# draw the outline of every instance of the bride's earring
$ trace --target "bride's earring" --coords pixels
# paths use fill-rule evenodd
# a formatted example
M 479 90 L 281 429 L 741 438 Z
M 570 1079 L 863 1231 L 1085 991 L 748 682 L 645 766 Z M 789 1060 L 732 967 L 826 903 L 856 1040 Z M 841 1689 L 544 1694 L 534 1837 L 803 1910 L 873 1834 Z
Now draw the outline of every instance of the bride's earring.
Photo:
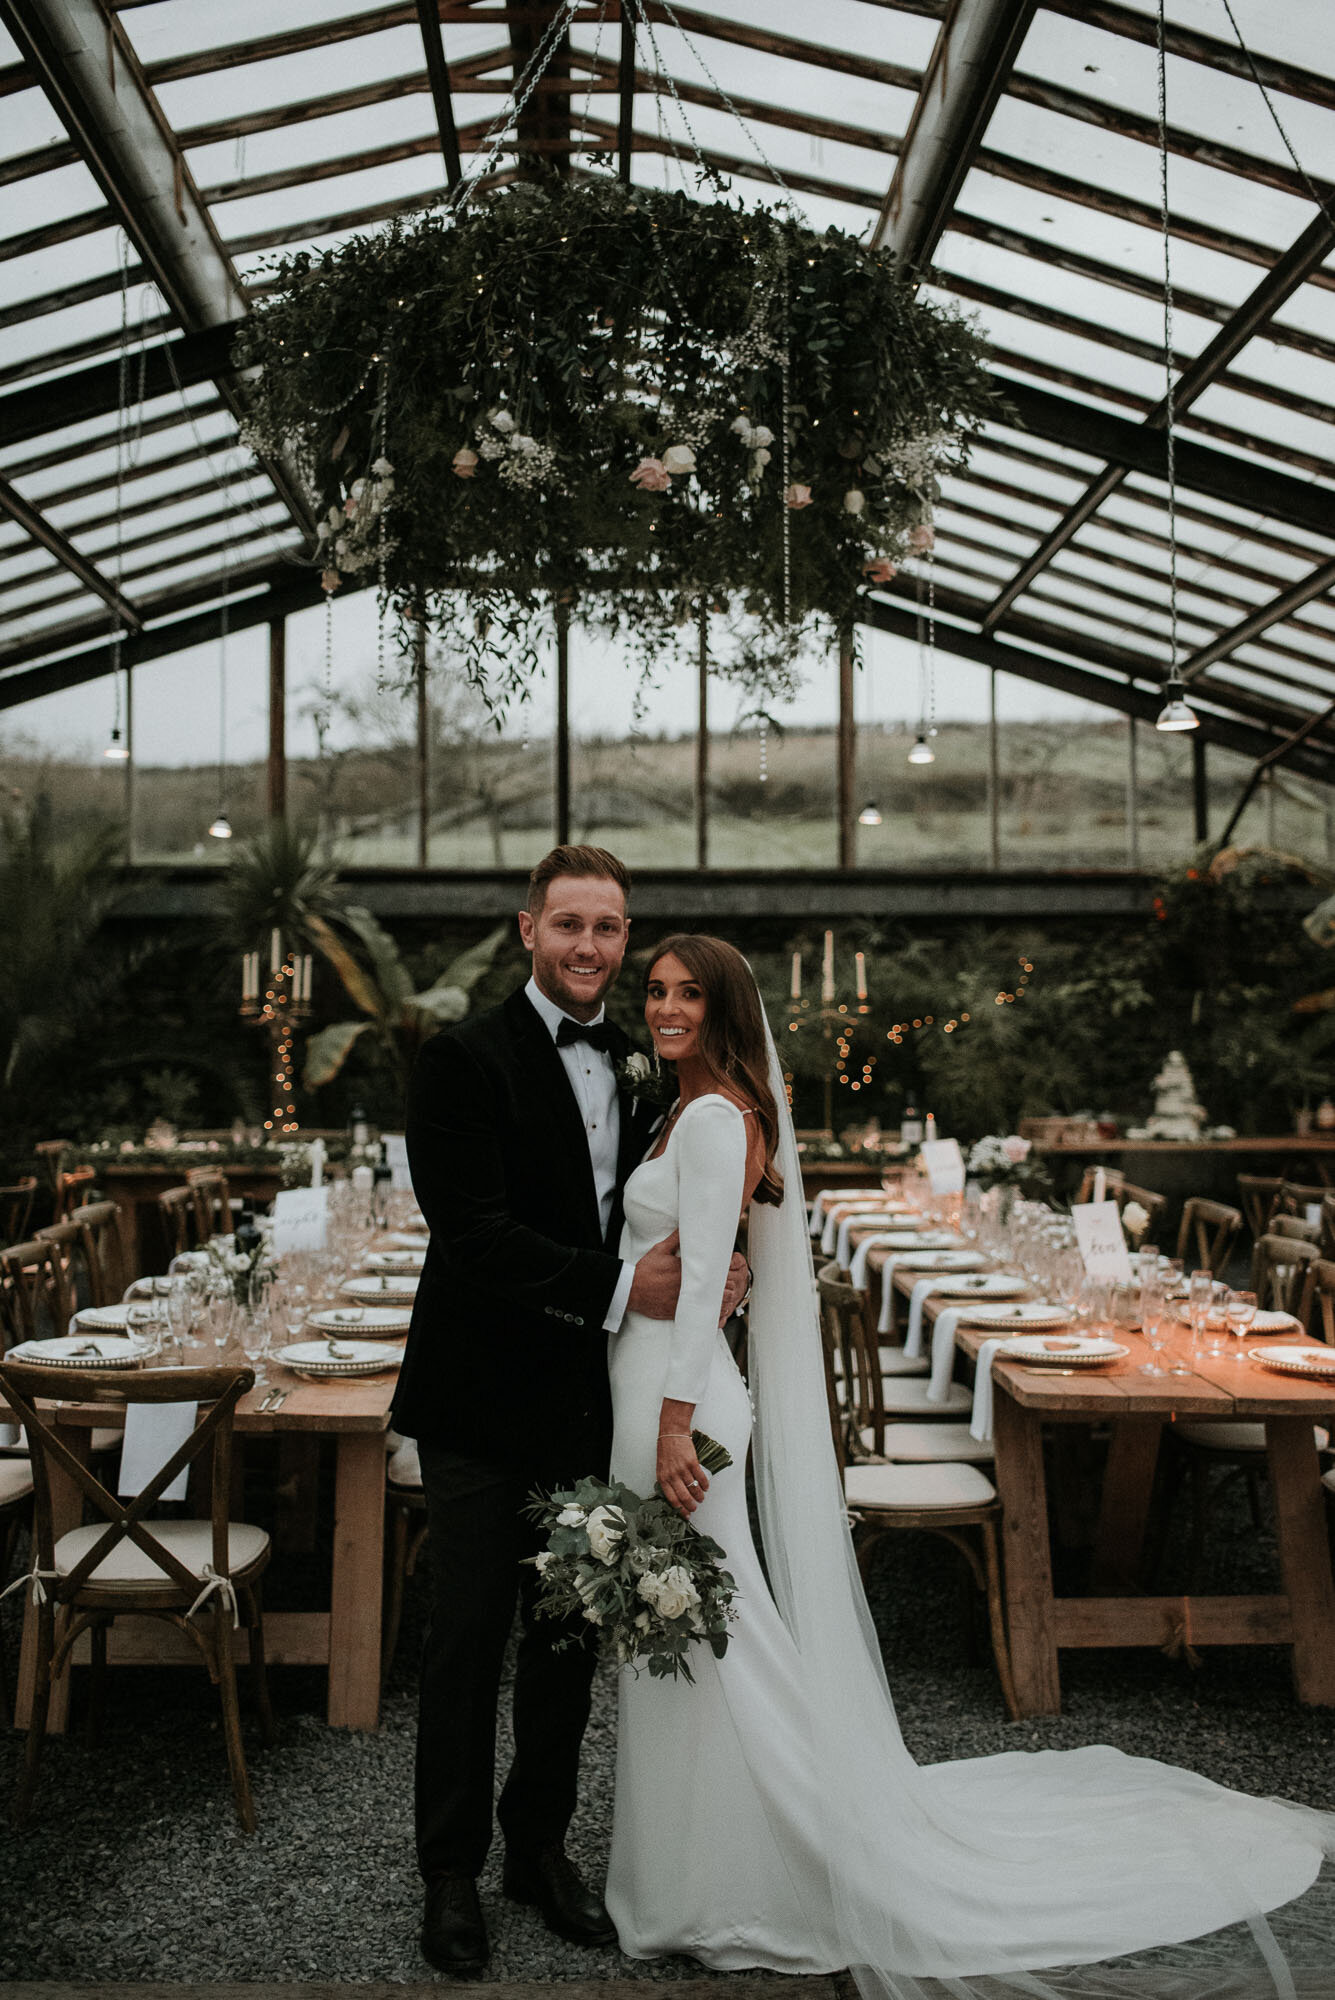
M 654 1079 L 656 1083 L 661 1081 L 662 1074 L 660 1057 L 656 1046 L 652 1053 L 652 1063 Z

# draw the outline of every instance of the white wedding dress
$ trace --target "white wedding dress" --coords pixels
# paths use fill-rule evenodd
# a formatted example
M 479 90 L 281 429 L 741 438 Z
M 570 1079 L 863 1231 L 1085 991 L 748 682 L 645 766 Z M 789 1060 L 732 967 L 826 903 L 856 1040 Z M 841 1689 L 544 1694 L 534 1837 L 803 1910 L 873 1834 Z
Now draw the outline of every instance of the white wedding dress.
M 1281 1995 L 1294 1989 L 1262 1914 L 1306 1891 L 1335 1843 L 1333 1816 L 1231 1792 L 1198 1775 L 1097 1745 L 1071 1752 L 1017 1752 L 920 1768 L 903 1746 L 854 1560 L 832 1451 L 797 1156 L 771 1043 L 771 1076 L 784 1124 L 777 1162 L 793 1195 L 780 1208 L 752 1206 L 750 1377 L 756 1401 L 755 1476 L 772 1596 L 750 1535 L 745 1476 L 753 1404 L 716 1322 L 742 1199 L 747 1148 L 744 1116 L 722 1096 L 702 1096 L 685 1106 L 660 1156 L 644 1161 L 627 1181 L 622 1257 L 633 1258 L 679 1228 L 684 1282 L 672 1325 L 629 1314 L 611 1342 L 615 1477 L 643 1494 L 653 1490 L 661 1400 L 695 1402 L 694 1424 L 726 1445 L 735 1463 L 714 1479 L 693 1521 L 723 1547 L 739 1593 L 725 1658 L 693 1648 L 694 1685 L 621 1670 L 617 1778 L 606 1901 L 628 1955 L 689 1954 L 712 1968 L 815 1972 L 851 1967 L 865 1995 L 920 2000 L 928 1996 L 1103 1994 L 1098 1962 L 1249 1921 Z

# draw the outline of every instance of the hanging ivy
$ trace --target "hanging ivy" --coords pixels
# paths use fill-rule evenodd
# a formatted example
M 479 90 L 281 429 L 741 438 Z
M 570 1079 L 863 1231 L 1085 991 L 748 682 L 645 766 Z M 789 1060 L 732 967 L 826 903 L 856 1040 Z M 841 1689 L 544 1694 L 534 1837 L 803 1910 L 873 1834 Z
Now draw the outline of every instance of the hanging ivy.
M 459 217 L 433 214 L 278 263 L 275 289 L 242 328 L 234 360 L 251 378 L 248 438 L 295 461 L 319 500 L 325 586 L 376 570 L 405 636 L 424 601 L 429 622 L 494 689 L 526 680 L 536 622 L 563 601 L 585 622 L 637 636 L 645 658 L 661 657 L 703 601 L 750 621 L 735 666 L 763 696 L 790 679 L 797 631 L 815 614 L 842 625 L 854 618 L 859 591 L 931 545 L 933 504 L 941 471 L 963 465 L 971 436 L 1000 405 L 973 328 L 954 311 L 921 297 L 893 259 L 834 229 L 818 235 L 783 213 L 595 180 L 549 179 L 478 196 Z

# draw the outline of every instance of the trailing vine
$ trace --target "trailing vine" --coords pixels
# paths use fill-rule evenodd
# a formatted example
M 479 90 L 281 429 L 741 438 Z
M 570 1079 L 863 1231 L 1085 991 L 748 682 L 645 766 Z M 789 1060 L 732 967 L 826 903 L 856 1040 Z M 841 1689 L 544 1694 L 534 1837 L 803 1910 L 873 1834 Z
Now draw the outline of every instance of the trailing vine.
M 922 298 L 894 260 L 833 229 L 818 235 L 784 213 L 595 180 L 546 179 L 479 195 L 460 217 L 431 214 L 278 263 L 275 289 L 242 328 L 235 364 L 250 372 L 248 439 L 297 463 L 322 508 L 319 561 L 327 586 L 375 570 L 406 641 L 424 596 L 428 622 L 498 704 L 529 679 L 538 624 L 563 600 L 580 620 L 633 639 L 644 661 L 661 660 L 704 603 L 752 621 L 736 663 L 753 689 L 773 696 L 791 680 L 795 629 L 814 617 L 851 622 L 860 590 L 930 546 L 938 476 L 964 463 L 972 434 L 1001 407 L 973 328 L 952 309 Z M 782 481 L 785 374 L 787 378 L 787 486 Z

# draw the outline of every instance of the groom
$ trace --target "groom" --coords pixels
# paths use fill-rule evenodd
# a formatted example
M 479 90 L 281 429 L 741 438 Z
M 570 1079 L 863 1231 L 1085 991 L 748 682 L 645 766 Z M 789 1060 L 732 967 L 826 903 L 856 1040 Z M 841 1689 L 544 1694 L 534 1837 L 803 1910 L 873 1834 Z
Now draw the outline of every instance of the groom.
M 443 1030 L 422 1048 L 409 1091 L 406 1137 L 415 1192 L 432 1231 L 391 1420 L 418 1442 L 430 1533 L 431 1608 L 422 1661 L 416 1777 L 417 1854 L 426 1889 L 422 1952 L 435 1968 L 461 1978 L 480 1972 L 490 1952 L 476 1885 L 491 1840 L 497 1704 L 504 1653 L 518 1600 L 522 1626 L 513 1697 L 515 1755 L 495 1810 L 506 1842 L 505 1895 L 537 1906 L 550 1928 L 573 1942 L 610 1946 L 617 1936 L 600 1897 L 585 1885 L 564 1852 L 597 1655 L 584 1643 L 555 1650 L 567 1628 L 534 1616 L 537 1572 L 520 1564 L 541 1542 L 521 1511 L 530 1493 L 608 1471 L 611 1429 L 606 1339 L 630 1309 L 665 1322 L 673 1317 L 681 1274 L 674 1235 L 629 1266 L 616 1257 L 623 1183 L 648 1146 L 654 1113 L 620 1093 L 615 1069 L 630 1045 L 602 1008 L 627 949 L 629 873 L 613 855 L 596 847 L 558 846 L 534 869 L 519 926 L 533 976 L 499 1007 Z M 745 1268 L 738 1257 L 724 1303 L 731 1311 L 744 1290 Z

